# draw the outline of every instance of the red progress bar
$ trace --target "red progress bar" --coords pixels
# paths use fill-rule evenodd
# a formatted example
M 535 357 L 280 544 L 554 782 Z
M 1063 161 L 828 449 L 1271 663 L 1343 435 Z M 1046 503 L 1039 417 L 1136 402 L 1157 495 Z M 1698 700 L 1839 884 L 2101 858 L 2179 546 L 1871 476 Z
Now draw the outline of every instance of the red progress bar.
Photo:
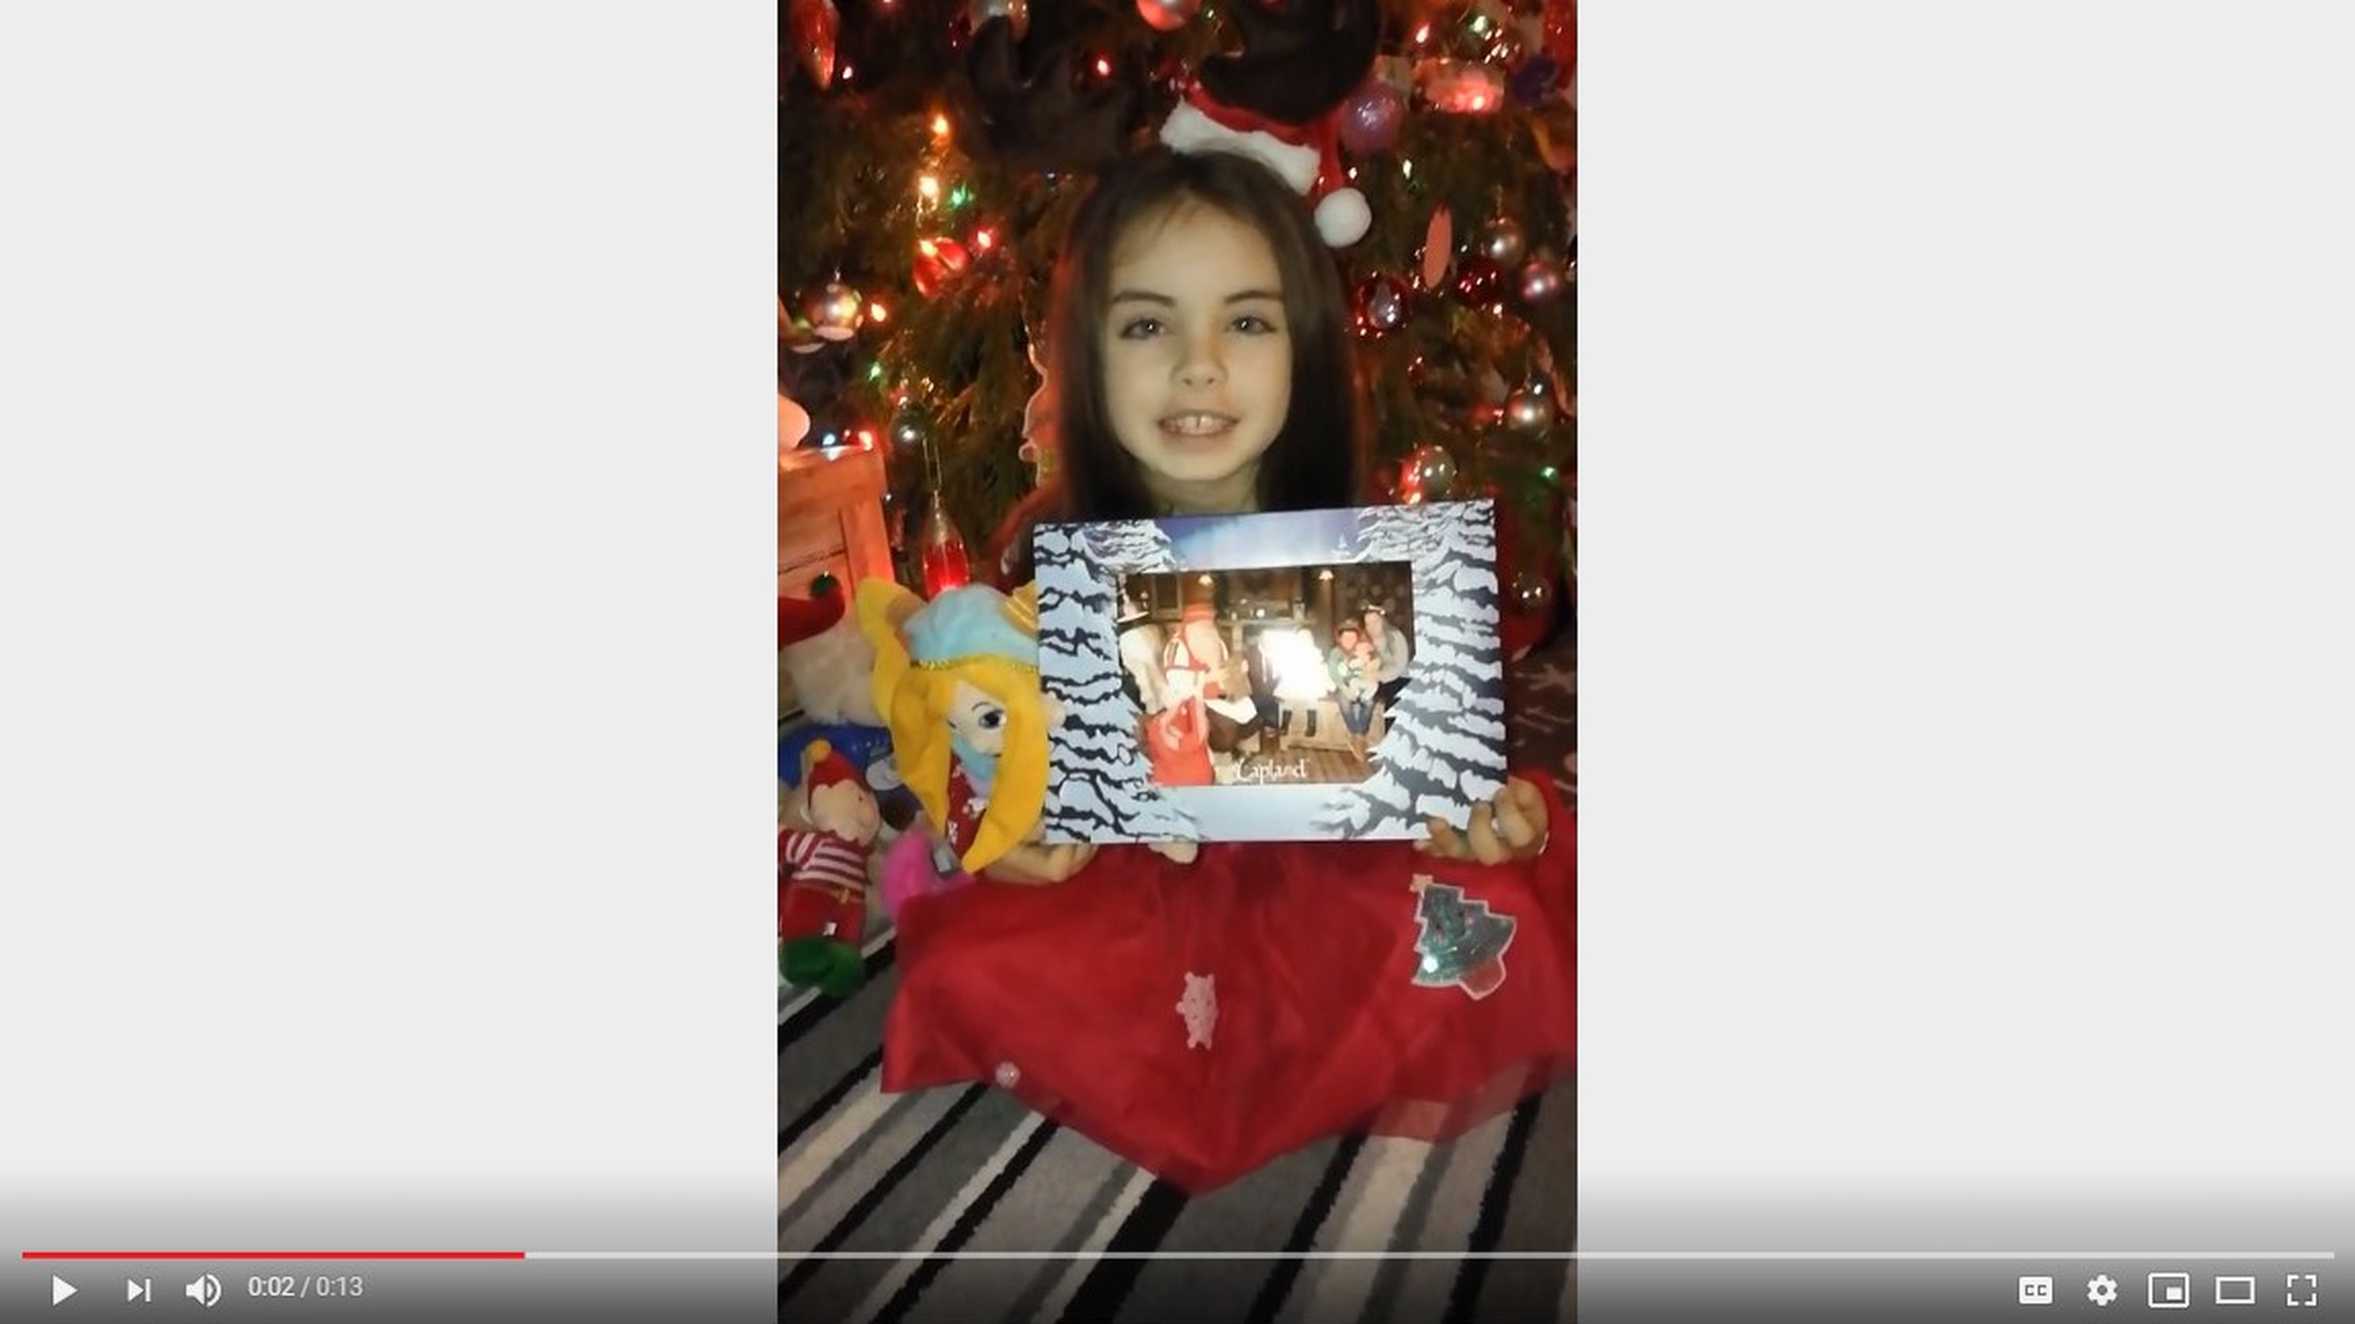
M 23 1260 L 248 1260 L 445 1261 L 524 1260 L 524 1251 L 300 1251 L 258 1251 L 246 1250 L 200 1251 L 170 1250 L 156 1251 L 28 1250 L 20 1252 Z

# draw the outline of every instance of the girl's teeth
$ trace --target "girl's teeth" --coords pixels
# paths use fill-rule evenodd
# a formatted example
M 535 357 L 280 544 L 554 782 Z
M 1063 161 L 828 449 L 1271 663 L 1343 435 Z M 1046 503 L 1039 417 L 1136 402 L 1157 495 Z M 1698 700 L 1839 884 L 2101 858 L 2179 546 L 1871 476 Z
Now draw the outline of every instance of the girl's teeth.
M 1171 417 L 1163 422 L 1164 429 L 1184 435 L 1205 435 L 1226 430 L 1232 421 L 1220 416 L 1205 414 L 1189 414 Z

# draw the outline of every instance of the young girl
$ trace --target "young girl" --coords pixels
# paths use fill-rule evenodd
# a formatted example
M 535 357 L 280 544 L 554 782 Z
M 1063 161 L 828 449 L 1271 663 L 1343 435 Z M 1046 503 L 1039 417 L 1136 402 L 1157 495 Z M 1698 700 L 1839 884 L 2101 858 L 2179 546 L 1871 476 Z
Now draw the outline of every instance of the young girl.
M 983 1079 L 1015 1092 L 1030 1106 L 1191 1191 L 1213 1188 L 1323 1135 L 1356 1128 L 1439 1140 L 1508 1107 L 1570 1068 L 1573 1049 L 1572 824 L 1540 776 L 1514 780 L 1459 833 L 1436 823 L 1429 841 L 1205 843 L 1196 851 L 1024 844 L 988 870 L 981 885 L 912 901 L 899 916 L 900 985 L 885 1032 L 884 1087 L 896 1091 Z M 1360 503 L 1360 418 L 1339 276 L 1300 199 L 1262 166 L 1238 156 L 1154 151 L 1115 166 L 1077 214 L 1055 284 L 1048 328 L 1062 444 L 1059 481 L 1010 519 L 1000 563 L 1027 582 L 1031 522 L 1339 507 Z

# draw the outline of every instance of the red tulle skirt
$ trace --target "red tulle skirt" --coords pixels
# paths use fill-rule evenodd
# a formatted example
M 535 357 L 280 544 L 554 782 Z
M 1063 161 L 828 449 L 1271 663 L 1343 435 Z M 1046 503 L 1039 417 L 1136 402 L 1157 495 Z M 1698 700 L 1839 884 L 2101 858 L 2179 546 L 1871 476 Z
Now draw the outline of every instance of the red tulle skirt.
M 1208 843 L 1188 866 L 1135 846 L 1107 847 L 1073 880 L 1039 888 L 989 882 L 911 901 L 899 916 L 899 985 L 886 1028 L 883 1087 L 897 1091 L 979 1080 L 1009 1088 L 1033 1108 L 1191 1192 L 1207 1191 L 1325 1135 L 1359 1128 L 1438 1141 L 1496 1114 L 1569 1071 L 1575 1054 L 1574 822 L 1541 775 L 1551 823 L 1549 849 L 1534 861 L 1494 866 L 1436 860 L 1401 842 Z M 1463 889 L 1464 899 L 1515 921 L 1501 983 L 1476 1000 L 1461 985 L 1418 985 L 1418 874 Z

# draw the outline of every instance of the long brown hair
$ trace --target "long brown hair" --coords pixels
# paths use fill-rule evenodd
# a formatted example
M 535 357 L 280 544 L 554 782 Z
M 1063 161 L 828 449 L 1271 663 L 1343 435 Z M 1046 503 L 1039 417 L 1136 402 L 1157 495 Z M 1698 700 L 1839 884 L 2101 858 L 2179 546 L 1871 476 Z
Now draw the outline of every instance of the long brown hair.
M 1053 277 L 1045 326 L 1058 448 L 1056 478 L 1014 510 L 995 538 L 994 556 L 1013 584 L 1030 579 L 1029 528 L 1039 521 L 1147 518 L 1159 515 L 1133 457 L 1117 442 L 1105 407 L 1102 339 L 1114 246 L 1133 224 L 1188 200 L 1212 207 L 1263 234 L 1273 250 L 1282 284 L 1293 372 L 1288 416 L 1258 466 L 1257 505 L 1263 511 L 1346 507 L 1362 500 L 1365 415 L 1337 262 L 1319 238 L 1303 200 L 1269 169 L 1248 157 L 1217 151 L 1183 154 L 1158 146 L 1115 164 L 1080 206 Z

